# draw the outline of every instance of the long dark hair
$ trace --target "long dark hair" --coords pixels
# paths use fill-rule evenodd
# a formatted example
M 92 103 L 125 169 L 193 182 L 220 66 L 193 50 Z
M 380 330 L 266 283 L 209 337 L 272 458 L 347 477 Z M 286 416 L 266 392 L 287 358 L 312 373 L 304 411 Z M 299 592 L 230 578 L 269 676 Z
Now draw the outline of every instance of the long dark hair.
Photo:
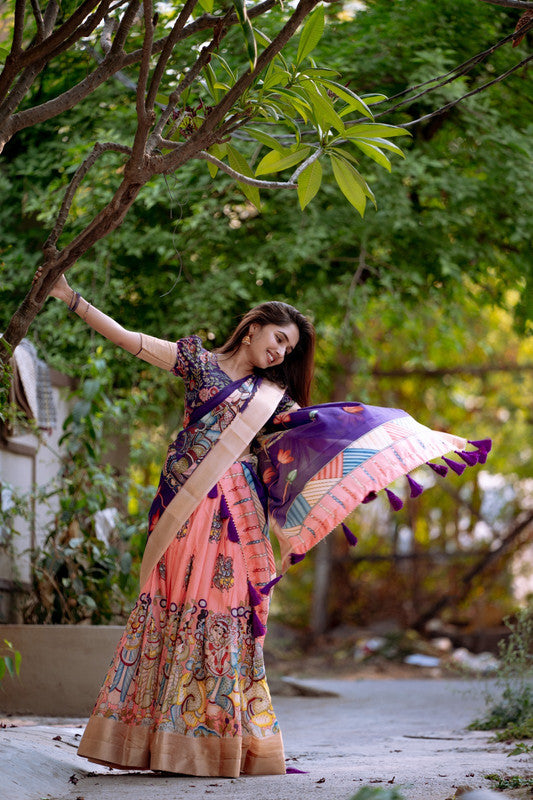
M 266 377 L 286 388 L 289 394 L 300 406 L 309 406 L 311 384 L 313 376 L 314 366 L 315 332 L 313 325 L 304 315 L 291 305 L 278 301 L 269 301 L 256 306 L 246 313 L 228 339 L 216 352 L 233 354 L 242 344 L 243 337 L 248 334 L 250 326 L 255 323 L 262 327 L 268 324 L 281 325 L 295 324 L 299 332 L 299 340 L 294 349 L 286 355 L 281 364 L 265 369 L 256 369 L 257 373 Z

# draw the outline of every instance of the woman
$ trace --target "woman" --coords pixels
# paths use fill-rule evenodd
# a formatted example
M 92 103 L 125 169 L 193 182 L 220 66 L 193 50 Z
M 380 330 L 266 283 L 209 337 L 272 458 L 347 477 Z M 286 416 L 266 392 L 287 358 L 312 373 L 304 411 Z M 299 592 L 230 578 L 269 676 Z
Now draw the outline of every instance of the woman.
M 313 366 L 314 331 L 310 322 L 292 306 L 274 301 L 250 310 L 218 353 L 205 350 L 196 335 L 171 343 L 125 329 L 81 298 L 62 277 L 51 292 L 96 330 L 131 353 L 184 378 L 186 389 L 184 428 L 170 446 L 149 516 L 149 536 L 141 570 L 141 593 L 132 612 L 79 747 L 79 754 L 96 762 L 122 768 L 151 769 L 198 775 L 280 774 L 285 772 L 283 745 L 265 677 L 262 649 L 271 587 L 279 580 L 268 536 L 270 526 L 280 541 L 283 571 L 297 561 L 362 502 L 367 502 L 397 477 L 456 447 L 466 464 L 485 460 L 489 441 L 478 442 L 476 451 L 464 452 L 465 439 L 425 429 L 404 412 L 349 403 L 307 407 Z M 423 489 L 408 476 L 412 497 Z M 445 462 L 459 473 L 465 466 L 447 458 Z M 401 506 L 399 498 L 386 488 L 393 507 Z M 353 534 L 343 525 L 348 540 L 355 544 Z M 445 465 L 429 465 L 442 474 Z

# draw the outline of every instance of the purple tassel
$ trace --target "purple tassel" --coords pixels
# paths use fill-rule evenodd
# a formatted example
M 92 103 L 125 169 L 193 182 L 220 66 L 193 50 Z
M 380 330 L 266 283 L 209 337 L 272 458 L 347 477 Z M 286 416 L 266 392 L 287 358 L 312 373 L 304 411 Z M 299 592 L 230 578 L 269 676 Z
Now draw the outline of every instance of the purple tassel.
M 216 483 L 208 493 L 207 496 L 211 499 L 216 499 L 218 495 L 218 490 L 217 485 Z
M 445 457 L 443 455 L 442 460 L 457 474 L 461 476 L 465 469 L 466 469 L 466 465 Z
M 294 565 L 295 564 L 300 562 L 305 558 L 305 554 L 303 554 L 291 553 L 290 558 L 290 563 Z
M 254 638 L 258 638 L 264 636 L 266 633 L 266 629 L 259 618 L 255 611 L 256 610 L 252 610 L 252 633 Z
M 287 767 L 286 770 L 286 774 L 309 774 L 308 772 L 300 770 L 294 767 Z
M 357 538 L 349 528 L 349 527 L 342 523 L 342 528 L 347 541 L 351 547 L 357 544 L 358 540 Z
M 479 460 L 478 453 L 475 451 L 455 451 L 455 454 L 459 456 L 468 466 L 473 466 L 477 464 Z
M 234 522 L 230 516 L 228 524 L 228 539 L 232 542 L 239 543 L 239 537 L 237 529 Z
M 443 477 L 447 475 L 448 469 L 446 466 L 439 464 L 435 464 L 430 462 L 426 462 L 427 465 L 435 472 L 439 475 Z
M 424 492 L 424 488 L 421 484 L 417 482 L 409 475 L 407 475 L 407 479 L 410 487 L 410 497 L 415 498 L 419 496 Z
M 261 594 L 266 595 L 268 595 L 273 587 L 275 585 L 280 581 L 283 576 L 284 575 L 279 575 L 273 579 L 260 589 Z
M 391 506 L 394 511 L 398 511 L 403 507 L 403 503 L 401 499 L 389 489 L 384 489 L 387 495 Z
M 260 604 L 263 598 L 259 594 L 253 584 L 248 580 L 248 586 L 250 598 L 251 605 L 256 606 Z
M 362 504 L 366 504 L 371 502 L 377 498 L 377 493 L 373 491 L 370 491 L 362 501 Z
M 229 519 L 231 515 L 229 509 L 225 496 L 222 493 L 220 503 L 221 519 Z
M 484 439 L 482 440 L 469 440 L 468 443 L 476 447 L 483 452 L 487 453 L 491 451 L 492 447 L 492 439 Z
M 478 451 L 477 454 L 478 463 L 481 464 L 485 464 L 487 460 L 487 457 L 488 453 L 483 451 Z

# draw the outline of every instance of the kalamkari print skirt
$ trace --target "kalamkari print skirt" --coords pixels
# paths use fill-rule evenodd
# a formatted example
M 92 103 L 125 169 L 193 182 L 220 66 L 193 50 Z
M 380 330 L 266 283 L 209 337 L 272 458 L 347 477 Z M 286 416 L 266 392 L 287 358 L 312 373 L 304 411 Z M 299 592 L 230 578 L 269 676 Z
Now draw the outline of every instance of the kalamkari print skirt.
M 142 590 L 132 611 L 77 752 L 94 762 L 124 769 L 148 769 L 193 775 L 237 777 L 241 774 L 284 774 L 285 766 L 282 738 L 272 705 L 264 669 L 263 646 L 269 598 L 259 592 L 275 573 L 275 565 L 253 465 L 239 461 L 228 471 L 182 527 Z

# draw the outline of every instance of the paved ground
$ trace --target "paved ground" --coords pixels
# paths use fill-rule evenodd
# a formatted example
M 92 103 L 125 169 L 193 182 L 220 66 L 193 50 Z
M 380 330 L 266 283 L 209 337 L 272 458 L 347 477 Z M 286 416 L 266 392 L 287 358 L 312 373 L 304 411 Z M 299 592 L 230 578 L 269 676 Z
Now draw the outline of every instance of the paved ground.
M 489 742 L 488 734 L 466 730 L 466 725 L 483 711 L 486 683 L 460 680 L 301 680 L 302 685 L 337 693 L 334 697 L 274 697 L 274 705 L 282 727 L 288 764 L 306 772 L 284 776 L 246 777 L 233 780 L 120 772 L 93 765 L 75 755 L 83 720 L 4 720 L 8 725 L 17 722 L 17 727 L 0 729 L 0 800 L 191 800 L 209 795 L 226 800 L 303 800 L 348 800 L 365 783 L 378 786 L 401 785 L 406 800 L 445 800 L 454 796 L 457 786 L 490 786 L 484 775 L 496 772 L 524 776 L 533 774 L 531 759 L 524 756 L 507 757 L 509 746 Z

